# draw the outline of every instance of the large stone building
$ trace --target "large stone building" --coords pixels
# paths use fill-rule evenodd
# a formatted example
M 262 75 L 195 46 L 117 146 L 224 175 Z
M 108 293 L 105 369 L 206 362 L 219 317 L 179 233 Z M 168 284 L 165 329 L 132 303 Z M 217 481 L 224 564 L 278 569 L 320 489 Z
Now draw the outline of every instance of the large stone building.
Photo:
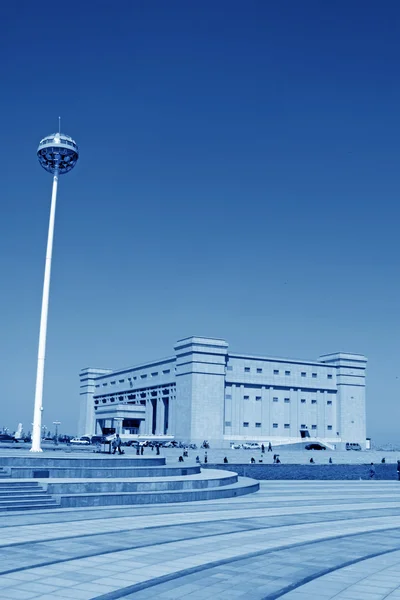
M 200 443 L 206 438 L 215 447 L 227 446 L 231 442 L 256 441 L 278 443 L 293 443 L 305 437 L 316 438 L 339 447 L 347 442 L 358 443 L 365 447 L 366 434 L 365 385 L 366 358 L 362 355 L 341 352 L 322 356 L 318 361 L 311 361 L 249 355 L 228 352 L 228 345 L 224 340 L 195 337 L 191 337 L 176 342 L 174 356 L 125 369 L 111 370 L 87 368 L 80 371 L 81 398 L 79 435 L 100 433 L 112 429 L 125 433 L 160 437 L 172 434 L 178 441 Z

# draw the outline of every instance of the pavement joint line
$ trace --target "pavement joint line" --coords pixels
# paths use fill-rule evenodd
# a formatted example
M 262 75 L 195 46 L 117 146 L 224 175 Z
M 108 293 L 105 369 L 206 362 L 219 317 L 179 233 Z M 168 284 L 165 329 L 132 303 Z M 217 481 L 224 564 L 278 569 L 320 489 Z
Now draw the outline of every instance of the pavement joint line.
M 148 526 L 142 526 L 139 528 L 130 528 L 100 531 L 100 532 L 76 534 L 51 538 L 29 540 L 21 542 L 12 542 L 8 544 L 0 545 L 0 553 L 4 549 L 24 546 L 34 544 L 45 544 L 59 541 L 76 540 L 83 538 L 90 538 L 98 536 L 144 531 L 149 532 L 156 530 L 182 526 L 191 526 L 202 525 L 211 523 L 226 524 L 234 524 L 238 521 L 249 521 L 254 520 L 254 517 L 240 517 L 223 519 L 210 519 L 206 521 L 196 521 L 181 523 L 174 523 L 162 525 Z M 315 525 L 345 521 L 350 520 L 345 516 L 341 517 L 339 516 L 331 520 L 324 519 L 297 523 L 294 525 Z M 286 524 L 280 524 L 276 525 L 271 525 L 243 528 L 241 532 L 251 531 L 272 530 L 288 525 Z M 290 516 L 295 516 L 297 513 L 282 514 L 261 516 L 255 518 L 272 518 Z M 221 531 L 216 534 L 206 534 L 191 538 L 189 539 L 200 539 L 207 536 L 212 537 L 221 535 Z M 145 544 L 141 546 L 134 546 L 127 548 L 122 548 L 120 551 L 137 548 L 143 548 L 154 544 Z M 357 517 L 357 520 L 367 520 L 371 519 L 371 515 Z M 302 513 L 302 517 L 308 515 L 313 513 Z M 400 526 L 389 529 L 393 530 L 400 529 Z M 224 535 L 229 535 L 238 531 L 225 533 Z M 383 517 L 385 515 L 377 515 L 375 518 Z M 365 510 L 379 510 L 377 509 L 371 509 L 365 508 Z M 7 573 L 0 571 L 0 575 Z M 108 553 L 108 551 L 99 554 L 99 555 Z M 326 516 L 326 512 L 322 513 Z
M 47 524 L 78 523 L 82 521 L 89 522 L 94 522 L 105 519 L 103 514 L 89 519 L 85 516 L 81 518 L 70 521 L 61 520 L 62 516 L 79 511 L 99 511 L 122 510 L 120 506 L 116 505 L 109 506 L 62 508 L 58 508 L 50 515 L 60 517 L 60 520 L 50 522 L 46 521 L 17 526 L 36 526 Z M 153 513 L 155 505 L 126 505 L 126 510 L 145 510 L 151 508 L 146 514 L 136 515 L 130 514 L 127 518 L 142 516 L 146 516 L 150 517 L 154 514 L 160 515 L 182 514 L 181 507 L 174 503 L 165 503 L 161 506 L 170 510 Z M 300 502 L 293 500 L 283 500 L 281 508 L 315 507 L 327 506 L 322 497 L 316 500 L 301 500 Z M 233 502 L 228 502 L 224 499 L 216 499 L 208 501 L 208 506 L 202 505 L 202 512 L 212 512 L 215 507 L 220 507 L 224 504 L 232 511 L 232 503 L 244 503 L 243 497 L 239 496 L 229 499 Z M 49 513 L 43 509 L 30 511 L 28 515 L 25 511 L 0 511 L 0 519 L 14 517 L 41 516 L 48 517 Z M 271 503 L 275 499 L 264 499 L 259 502 L 254 502 L 258 510 L 267 509 L 271 508 Z M 385 504 L 398 504 L 400 501 L 398 495 L 388 496 L 382 493 L 381 496 L 386 498 Z M 185 508 L 191 508 L 196 509 L 201 505 L 201 501 L 192 501 L 185 503 Z M 358 504 L 358 510 L 363 504 L 368 505 L 367 499 L 376 498 L 376 495 L 363 497 Z M 338 497 L 336 506 L 348 505 L 348 498 L 341 501 Z M 257 492 L 257 498 L 252 497 L 247 501 L 252 503 L 264 494 Z M 121 515 L 107 516 L 107 520 L 122 518 Z M 7 525 L 1 524 L 2 530 L 10 527 L 15 528 L 15 524 L 11 525 Z M 186 512 L 186 514 L 196 513 L 196 510 Z M 263 506 L 261 502 L 267 502 Z M 123 517 L 128 516 L 124 513 Z
M 200 540 L 206 538 L 220 537 L 221 531 L 214 534 L 205 533 L 196 536 L 184 537 L 172 540 L 161 541 L 119 548 L 115 547 L 109 550 L 100 551 L 94 550 L 93 552 L 66 558 L 59 559 L 16 568 L 0 572 L 0 576 L 5 576 L 11 574 L 28 570 L 60 564 L 88 558 L 132 550 L 138 550 L 154 546 L 160 546 L 174 542 L 188 542 L 192 540 Z M 239 531 L 224 532 L 223 535 L 231 535 L 237 533 L 247 533 L 265 530 L 278 529 L 284 525 L 275 525 L 273 526 L 248 527 Z M 46 540 L 41 543 L 46 544 L 53 541 L 62 541 L 66 539 L 76 539 L 108 534 L 104 533 L 87 534 L 80 535 L 73 538 L 56 538 L 52 540 Z M 11 546 L 20 546 L 29 545 L 33 543 L 36 545 L 41 542 L 22 542 Z M 353 534 L 338 536 L 334 536 L 334 539 L 343 537 L 348 538 L 348 537 L 362 535 L 361 533 L 355 533 Z M 310 543 L 318 543 L 323 540 L 312 542 L 303 542 L 293 545 L 295 546 Z M 151 530 L 159 530 L 159 526 L 146 528 L 146 531 Z M 115 531 L 114 533 L 132 532 L 129 528 L 128 530 Z M 400 526 L 393 528 L 388 528 L 392 531 L 400 531 Z M 315 521 L 311 524 L 323 524 L 326 521 Z M 180 526 L 175 524 L 173 525 L 166 525 L 162 527 L 164 528 Z M 376 531 L 369 531 L 364 534 L 372 534 Z M 337 519 L 339 521 L 348 519 Z M 379 532 L 387 529 L 377 530 Z M 332 539 L 331 536 L 325 539 Z M 10 546 L 3 546 L 4 549 Z M 278 550 L 285 549 L 278 547 Z M 311 523 L 299 523 L 302 524 L 309 524 Z M 365 517 L 366 519 L 371 517 Z
M 17 541 L 6 544 L 0 544 L 0 549 L 10 547 L 24 545 L 37 542 L 50 542 L 63 539 L 65 540 L 94 535 L 103 535 L 113 533 L 119 531 L 123 532 L 147 529 L 145 530 L 180 525 L 191 525 L 208 522 L 212 522 L 219 523 L 230 520 L 262 518 L 279 517 L 289 516 L 294 514 L 299 515 L 306 515 L 310 513 L 308 504 L 303 510 L 284 510 L 291 508 L 295 509 L 297 507 L 282 507 L 276 508 L 266 507 L 254 509 L 243 509 L 244 512 L 252 514 L 247 517 L 231 509 L 229 511 L 232 515 L 220 518 L 216 515 L 210 518 L 208 514 L 203 511 L 187 513 L 187 516 L 193 515 L 193 518 L 182 523 L 171 523 L 164 525 L 161 523 L 154 526 L 146 526 L 146 524 L 137 527 L 125 528 L 121 530 L 112 530 L 106 529 L 101 532 L 89 533 L 85 533 L 80 535 L 62 536 L 43 539 L 43 531 L 42 538 L 34 539 L 22 542 Z M 387 503 L 377 502 L 372 504 L 366 504 L 361 509 L 359 505 L 350 504 L 336 505 L 319 505 L 320 510 L 314 512 L 323 515 L 335 512 L 339 512 L 366 510 L 375 510 L 384 508 L 388 508 Z M 19 525 L 20 529 L 24 527 L 31 528 L 39 528 L 41 524 Z M 64 521 L 58 524 L 70 526 L 77 521 Z M 146 515 L 127 517 L 134 519 L 144 518 L 145 519 L 151 517 Z M 207 520 L 199 520 L 199 515 L 207 517 Z M 87 520 L 88 523 L 95 524 L 98 520 Z M 171 513 L 176 516 L 182 515 L 182 512 Z M 54 528 L 57 523 L 46 523 Z M 263 511 L 275 511 L 268 514 L 263 514 Z M 170 516 L 169 513 L 165 513 L 157 516 Z M 360 516 L 359 519 L 366 519 L 371 517 Z M 124 520 L 124 517 L 114 517 Z M 258 510 L 262 514 L 255 514 Z M 29 531 L 24 534 L 29 534 Z
M 217 567 L 270 554 L 281 551 L 300 547 L 309 546 L 333 539 L 342 539 L 346 538 L 366 535 L 372 532 L 361 532 L 361 533 L 337 536 L 332 536 L 314 541 L 300 542 L 276 548 L 256 551 L 239 556 L 210 562 L 205 564 L 181 570 L 113 591 L 92 598 L 92 600 L 118 600 L 136 592 L 142 591 L 149 588 L 190 575 Z M 361 558 L 347 561 L 338 566 L 322 569 L 318 574 L 311 575 L 276 592 L 274 592 L 262 598 L 262 600 L 275 600 L 287 593 L 309 582 L 322 576 L 351 565 L 379 556 L 396 552 L 400 550 L 400 546 L 395 548 L 371 554 Z
M 398 548 L 374 553 L 361 558 L 351 560 L 335 566 L 322 570 L 316 574 L 305 577 L 297 582 L 288 586 L 277 592 L 273 592 L 262 598 L 262 600 L 276 600 L 286 594 L 299 588 L 304 585 L 331 573 L 338 571 L 349 566 L 381 556 L 400 551 L 400 547 Z M 350 583 L 342 592 L 351 587 L 355 583 Z M 363 580 L 369 577 L 368 576 L 362 579 Z M 359 584 L 359 581 L 355 582 Z

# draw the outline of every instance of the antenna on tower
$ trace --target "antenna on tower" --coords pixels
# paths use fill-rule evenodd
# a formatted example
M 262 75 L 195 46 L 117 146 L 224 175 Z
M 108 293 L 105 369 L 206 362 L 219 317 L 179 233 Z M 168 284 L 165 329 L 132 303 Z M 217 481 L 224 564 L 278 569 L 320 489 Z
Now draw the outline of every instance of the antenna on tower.
M 59 121 L 59 134 L 61 134 L 61 116 L 58 117 Z

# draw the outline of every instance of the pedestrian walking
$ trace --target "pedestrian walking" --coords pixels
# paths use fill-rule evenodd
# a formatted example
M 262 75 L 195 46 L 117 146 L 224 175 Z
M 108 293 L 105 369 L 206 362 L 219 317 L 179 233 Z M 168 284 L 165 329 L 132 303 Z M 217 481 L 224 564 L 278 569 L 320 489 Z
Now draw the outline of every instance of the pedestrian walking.
M 111 453 L 115 454 L 118 449 L 118 454 L 123 454 L 123 452 L 121 448 L 122 443 L 118 433 L 116 436 L 113 440 L 112 442 L 113 452 Z
M 158 442 L 156 445 L 156 454 L 159 455 L 160 455 L 160 445 Z
M 136 445 L 136 455 L 139 456 L 140 454 L 140 447 L 138 442 Z
M 269 442 L 268 447 L 268 452 L 272 452 L 272 447 L 271 442 Z
M 205 452 L 204 459 L 204 463 L 207 464 L 208 460 L 207 452 Z
M 263 443 L 261 446 L 261 453 L 264 454 L 265 452 L 265 447 Z
M 398 479 L 400 482 L 400 460 L 397 460 L 397 471 Z
M 375 467 L 374 468 L 374 463 L 371 463 L 370 466 L 368 473 L 369 479 L 374 479 L 376 474 Z

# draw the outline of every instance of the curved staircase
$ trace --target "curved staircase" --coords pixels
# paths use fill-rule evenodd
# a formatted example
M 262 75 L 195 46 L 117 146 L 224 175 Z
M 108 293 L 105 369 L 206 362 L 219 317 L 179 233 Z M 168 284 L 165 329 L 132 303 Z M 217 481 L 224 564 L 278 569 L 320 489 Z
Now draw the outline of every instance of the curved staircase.
M 109 455 L 101 457 L 86 457 L 22 456 L 0 456 L 1 479 L 0 484 L 0 510 L 17 510 L 45 508 L 97 507 L 102 506 L 181 502 L 234 497 L 251 493 L 259 490 L 259 482 L 239 476 L 235 473 L 223 470 L 209 469 L 202 471 L 199 465 L 177 466 L 167 466 L 164 457 L 117 457 Z

